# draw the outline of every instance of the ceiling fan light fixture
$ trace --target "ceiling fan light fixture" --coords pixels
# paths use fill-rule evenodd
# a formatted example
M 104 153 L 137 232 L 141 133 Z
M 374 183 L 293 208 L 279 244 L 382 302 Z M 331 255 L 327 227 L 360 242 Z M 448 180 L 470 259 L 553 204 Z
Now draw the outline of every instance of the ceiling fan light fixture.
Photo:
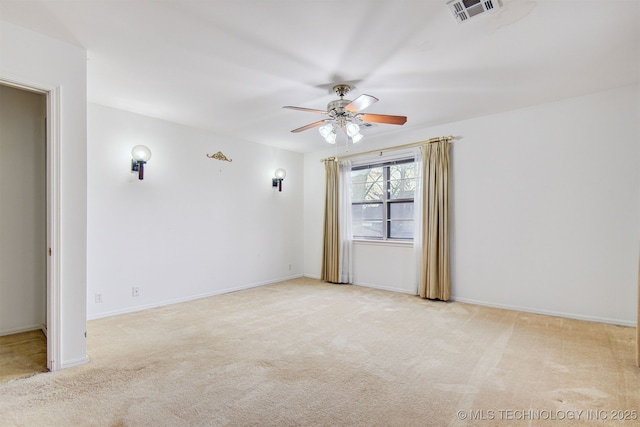
M 348 136 L 352 138 L 357 135 L 359 134 L 359 126 L 355 123 L 351 123 L 353 122 L 346 124 L 346 132 Z
M 319 133 L 326 139 L 329 134 L 333 132 L 333 126 L 329 123 L 327 123 L 319 127 Z
M 344 99 L 344 96 L 350 91 L 351 87 L 346 84 L 340 84 L 333 87 L 339 98 L 328 103 L 325 111 L 303 107 L 287 106 L 283 108 L 328 115 L 328 118 L 314 122 L 304 126 L 294 129 L 290 132 L 298 133 L 308 129 L 317 127 L 321 135 L 327 143 L 336 144 L 337 129 L 340 128 L 352 143 L 356 143 L 364 137 L 360 132 L 360 125 L 356 122 L 373 123 L 379 123 L 399 125 L 403 125 L 407 120 L 406 116 L 397 116 L 378 114 L 361 113 L 361 111 L 367 108 L 379 100 L 378 98 L 363 93 L 353 100 Z M 460 1 L 481 1 L 479 0 L 457 0 Z
M 334 127 L 331 123 L 327 123 L 319 128 L 319 132 L 326 142 L 330 144 L 335 144 L 337 135 Z

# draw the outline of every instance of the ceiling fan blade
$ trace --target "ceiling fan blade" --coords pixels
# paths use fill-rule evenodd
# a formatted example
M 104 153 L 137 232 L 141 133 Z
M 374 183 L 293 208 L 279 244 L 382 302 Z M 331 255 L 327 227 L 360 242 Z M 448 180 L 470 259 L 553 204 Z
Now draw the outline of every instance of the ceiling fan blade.
M 305 108 L 303 107 L 287 106 L 282 107 L 288 109 L 310 112 L 323 114 L 327 114 L 327 111 L 315 109 Z
M 329 120 L 321 120 L 301 127 L 293 130 L 290 132 L 294 133 L 298 133 L 306 130 L 312 128 L 320 126 Z
M 345 110 L 352 112 L 357 112 L 363 110 L 378 101 L 378 98 L 366 94 L 362 94 L 345 106 Z
M 358 117 L 361 120 L 365 122 L 379 123 L 399 125 L 403 125 L 407 120 L 406 116 L 385 115 L 379 114 L 359 114 Z

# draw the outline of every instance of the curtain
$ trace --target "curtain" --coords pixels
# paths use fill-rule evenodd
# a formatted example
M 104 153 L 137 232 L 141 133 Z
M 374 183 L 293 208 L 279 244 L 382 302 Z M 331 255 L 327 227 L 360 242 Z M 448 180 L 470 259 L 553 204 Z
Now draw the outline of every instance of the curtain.
M 450 143 L 446 141 L 431 143 L 420 146 L 420 154 L 416 156 L 416 165 L 421 174 L 418 181 L 414 203 L 416 210 L 416 226 L 414 240 L 414 247 L 419 258 L 418 283 L 418 293 L 422 298 L 435 299 L 446 301 L 450 299 L 450 280 L 449 239 L 448 226 Z
M 422 146 L 414 148 L 414 157 L 416 176 L 416 181 L 414 195 L 414 237 L 413 242 L 414 256 L 416 268 L 415 275 L 416 280 L 415 287 L 416 294 L 419 294 L 421 281 L 422 261 L 423 258 L 422 253 L 423 213 L 422 215 L 423 200 L 422 193 L 423 184 L 422 173 L 423 166 Z
M 325 204 L 321 280 L 333 283 L 352 283 L 352 265 L 351 256 L 352 248 L 350 179 L 351 163 L 347 160 L 340 161 L 328 160 L 325 164 L 326 179 L 325 184 Z

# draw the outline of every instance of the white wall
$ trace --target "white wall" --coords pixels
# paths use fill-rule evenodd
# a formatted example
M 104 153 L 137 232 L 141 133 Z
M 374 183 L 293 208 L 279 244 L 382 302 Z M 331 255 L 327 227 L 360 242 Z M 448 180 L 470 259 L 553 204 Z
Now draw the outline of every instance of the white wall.
M 86 54 L 85 50 L 0 21 L 0 79 L 7 80 L 41 88 L 59 89 L 60 95 L 59 142 L 59 201 L 58 212 L 60 249 L 53 256 L 59 266 L 60 288 L 59 302 L 60 314 L 60 358 L 54 362 L 57 369 L 86 362 L 86 164 Z
M 303 232 L 302 220 L 303 158 L 301 154 L 218 136 L 212 133 L 89 103 L 88 116 L 89 143 L 88 152 L 88 318 L 95 318 L 222 293 L 300 276 L 303 271 Z M 140 182 L 130 171 L 131 147 L 142 143 L 151 149 L 153 155 L 145 168 L 145 178 Z M 274 169 L 283 167 L 287 173 L 281 193 L 271 185 Z M 207 158 L 220 150 L 233 162 L 226 162 Z M 133 286 L 140 288 L 140 296 L 132 297 Z M 95 303 L 95 293 L 102 293 L 102 303 Z
M 639 86 L 635 85 L 562 101 L 426 129 L 418 133 L 397 134 L 393 141 L 372 140 L 365 149 L 409 143 L 443 135 L 459 136 L 452 146 L 451 232 L 452 298 L 461 301 L 629 325 L 636 325 L 636 304 L 639 216 L 639 144 L 640 138 Z M 322 165 L 318 160 L 329 153 L 325 152 L 305 155 L 305 200 L 305 226 L 305 276 L 318 277 L 320 270 L 323 179 Z M 362 277 L 362 268 L 369 277 L 389 277 L 387 269 L 392 268 L 399 272 L 415 266 L 385 261 L 389 256 L 393 260 L 402 248 L 383 247 L 365 263 L 355 255 L 354 278 Z M 406 292 L 406 279 L 373 284 L 374 286 Z
M 380 289 L 412 294 L 416 294 L 418 288 L 415 255 L 413 245 L 405 242 L 396 242 L 354 241 L 352 253 L 354 273 L 353 281 L 358 285 Z M 370 268 L 372 260 L 380 260 L 384 268 Z

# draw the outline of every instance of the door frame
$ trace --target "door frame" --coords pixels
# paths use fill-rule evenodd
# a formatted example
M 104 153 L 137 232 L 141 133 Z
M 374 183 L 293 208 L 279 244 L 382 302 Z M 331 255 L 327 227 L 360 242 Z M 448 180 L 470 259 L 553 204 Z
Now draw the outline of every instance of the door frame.
M 46 98 L 46 165 L 47 169 L 46 180 L 47 256 L 46 268 L 47 272 L 46 289 L 47 367 L 52 373 L 60 367 L 61 353 L 60 282 L 60 108 L 60 86 L 56 86 L 10 78 L 5 78 L 0 75 L 0 84 L 38 93 L 44 94 Z

